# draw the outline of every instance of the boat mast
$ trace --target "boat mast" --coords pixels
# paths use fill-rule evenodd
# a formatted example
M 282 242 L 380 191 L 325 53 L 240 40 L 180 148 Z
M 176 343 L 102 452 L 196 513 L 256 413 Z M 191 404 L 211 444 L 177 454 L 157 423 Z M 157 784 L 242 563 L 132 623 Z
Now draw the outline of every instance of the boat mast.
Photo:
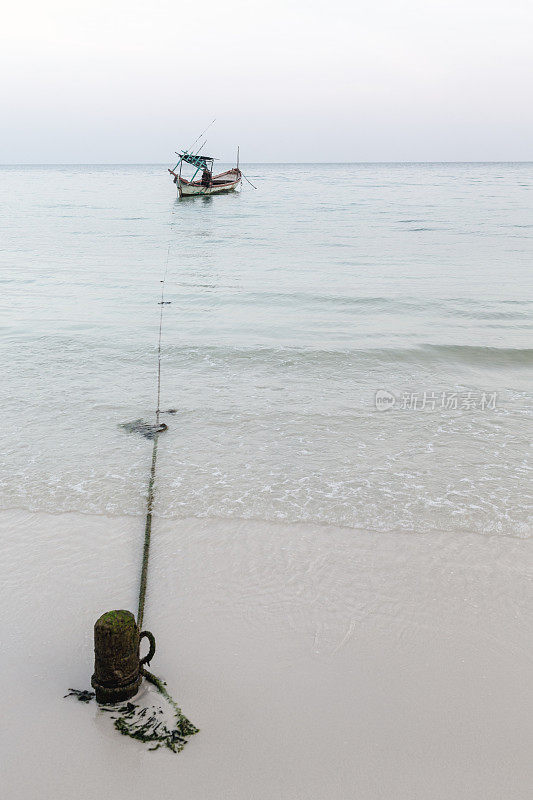
M 192 149 L 199 139 L 201 139 L 209 128 L 213 125 L 216 120 L 216 118 L 214 118 L 201 134 L 197 137 L 193 143 L 188 149 L 186 152 L 192 152 Z

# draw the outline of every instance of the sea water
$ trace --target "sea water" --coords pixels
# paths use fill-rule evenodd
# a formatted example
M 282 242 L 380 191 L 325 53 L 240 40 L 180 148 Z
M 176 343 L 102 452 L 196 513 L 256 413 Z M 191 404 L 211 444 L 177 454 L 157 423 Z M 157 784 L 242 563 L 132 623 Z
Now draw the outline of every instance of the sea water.
M 375 531 L 460 531 L 523 537 L 530 532 L 525 499 L 532 361 L 533 164 L 249 164 L 243 169 L 256 188 L 245 182 L 241 193 L 179 200 L 164 165 L 14 166 L 0 169 L 1 359 L 0 498 L 3 508 L 119 515 L 143 514 L 152 443 L 120 427 L 137 418 L 153 421 L 156 395 L 160 281 L 166 273 L 163 320 L 161 408 L 178 410 L 163 418 L 170 428 L 160 440 L 155 514 L 171 518 L 195 517 L 321 523 Z

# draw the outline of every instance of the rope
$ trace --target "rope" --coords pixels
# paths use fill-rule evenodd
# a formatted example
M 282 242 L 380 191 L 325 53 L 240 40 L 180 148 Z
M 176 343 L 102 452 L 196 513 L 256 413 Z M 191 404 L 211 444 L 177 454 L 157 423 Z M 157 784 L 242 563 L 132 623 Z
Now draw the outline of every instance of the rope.
M 152 524 L 152 517 L 154 501 L 158 441 L 160 430 L 161 365 L 161 351 L 163 320 L 163 310 L 170 301 L 165 301 L 164 296 L 170 249 L 169 242 L 167 253 L 164 276 L 161 282 L 161 297 L 159 302 L 160 308 L 158 342 L 157 396 L 156 412 L 156 428 L 154 436 L 150 474 L 148 485 L 147 502 L 147 510 L 145 526 L 143 554 L 141 571 L 137 618 L 138 629 L 142 631 L 147 584 L 148 569 Z
M 257 187 L 241 172 L 242 175 L 249 184 L 255 189 L 259 188 Z
M 155 488 L 155 481 L 159 433 L 167 429 L 166 425 L 160 422 L 161 374 L 161 350 L 164 306 L 170 303 L 164 296 L 170 249 L 169 242 L 164 275 L 161 284 L 158 347 L 156 426 L 144 425 L 153 435 L 153 446 L 147 500 L 147 508 L 137 616 L 137 623 L 141 638 L 146 635 L 150 642 L 150 652 L 139 663 L 139 673 L 152 684 L 171 707 L 173 716 L 172 722 L 165 721 L 164 709 L 149 702 L 143 706 L 128 701 L 122 705 L 110 704 L 104 699 L 100 708 L 110 713 L 117 731 L 132 738 L 153 745 L 148 749 L 155 750 L 163 746 L 178 754 L 185 746 L 189 737 L 197 733 L 198 729 L 185 717 L 180 708 L 169 693 L 164 682 L 144 667 L 155 653 L 155 641 L 152 634 L 142 630 L 146 595 Z M 96 697 L 96 693 L 88 690 L 70 689 L 65 697 L 75 696 L 81 702 L 88 703 Z M 97 689 L 97 685 L 92 681 L 93 686 Z
M 138 630 L 142 630 L 147 583 L 148 566 L 152 524 L 152 515 L 154 496 L 155 473 L 156 469 L 157 453 L 157 449 L 159 433 L 155 432 L 150 475 L 148 487 L 147 513 L 145 527 L 143 555 L 141 572 L 137 619 Z

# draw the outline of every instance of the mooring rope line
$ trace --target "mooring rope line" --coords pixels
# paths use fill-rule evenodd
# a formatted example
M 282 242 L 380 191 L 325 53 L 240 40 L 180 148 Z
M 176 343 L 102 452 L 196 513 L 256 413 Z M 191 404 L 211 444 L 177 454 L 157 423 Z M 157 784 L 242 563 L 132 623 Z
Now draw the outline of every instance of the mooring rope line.
M 170 304 L 165 299 L 165 288 L 171 243 L 169 242 L 164 274 L 161 285 L 158 343 L 156 425 L 149 425 L 140 420 L 140 431 L 154 439 L 148 487 L 146 519 L 137 618 L 135 623 L 132 613 L 124 610 L 107 612 L 95 623 L 95 671 L 91 680 L 94 691 L 70 689 L 65 697 L 74 697 L 87 704 L 94 698 L 100 705 L 101 710 L 110 712 L 116 730 L 134 739 L 152 745 L 149 750 L 155 750 L 163 746 L 175 753 L 181 752 L 190 737 L 199 731 L 183 713 L 168 691 L 165 682 L 147 670 L 144 665 L 149 663 L 155 652 L 155 638 L 147 631 L 142 631 L 146 596 L 156 472 L 159 433 L 168 427 L 160 422 L 161 376 L 161 355 L 164 306 Z M 172 722 L 165 721 L 164 709 L 149 702 L 139 704 L 128 701 L 138 692 L 143 677 L 151 683 L 172 709 Z M 150 640 L 150 652 L 141 660 L 139 656 L 139 641 L 144 636 Z M 122 670 L 124 662 L 130 666 L 125 678 Z M 135 636 L 130 636 L 131 622 L 136 632 Z M 105 631 L 102 637 L 97 631 Z
M 145 709 L 139 710 L 135 704 L 128 703 L 117 710 L 120 716 L 114 718 L 115 729 L 135 739 L 153 744 L 152 750 L 164 746 L 176 753 L 183 749 L 189 737 L 197 733 L 199 729 L 191 723 L 169 693 L 164 682 L 148 671 L 141 660 L 140 665 L 140 674 L 153 685 L 172 707 L 174 718 L 173 729 L 168 728 L 155 713 L 151 713 Z M 161 374 L 161 360 L 163 317 L 163 309 L 171 302 L 165 300 L 165 291 L 170 249 L 169 243 L 164 274 L 161 284 L 161 288 L 158 342 L 158 349 L 156 423 L 154 435 L 147 501 L 147 509 L 137 617 L 138 630 L 142 632 L 146 595 L 154 500 L 157 456 L 159 434 L 168 426 L 160 424 Z
M 170 243 L 168 244 L 167 254 L 164 275 L 161 281 L 161 288 L 158 342 L 157 396 L 156 413 L 156 427 L 154 435 L 150 474 L 148 484 L 147 505 L 141 573 L 137 617 L 138 630 L 142 630 L 146 593 L 152 525 L 152 518 L 154 501 L 156 468 L 160 420 L 161 376 L 161 354 L 163 319 L 163 310 L 170 302 L 165 300 L 165 291 L 170 249 Z
M 149 482 L 148 487 L 147 512 L 146 516 L 141 574 L 137 618 L 137 623 L 139 630 L 142 630 L 144 614 L 144 610 L 146 594 L 149 556 L 151 536 L 155 478 L 157 455 L 158 433 L 156 432 L 154 438 Z

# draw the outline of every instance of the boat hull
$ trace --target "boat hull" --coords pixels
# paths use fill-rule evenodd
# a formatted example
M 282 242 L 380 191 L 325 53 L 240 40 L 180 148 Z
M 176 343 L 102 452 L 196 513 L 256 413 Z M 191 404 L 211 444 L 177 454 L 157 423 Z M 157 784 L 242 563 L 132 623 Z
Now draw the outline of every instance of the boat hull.
M 205 186 L 201 181 L 189 181 L 179 175 L 176 180 L 179 197 L 188 196 L 211 195 L 230 192 L 236 190 L 241 182 L 241 173 L 239 169 L 235 168 L 224 173 L 214 176 L 210 184 Z
M 237 189 L 241 181 L 239 180 L 227 184 L 208 187 L 206 186 L 198 186 L 192 185 L 185 181 L 179 178 L 178 185 L 178 192 L 179 196 L 189 196 L 208 195 L 219 194 L 234 191 Z

